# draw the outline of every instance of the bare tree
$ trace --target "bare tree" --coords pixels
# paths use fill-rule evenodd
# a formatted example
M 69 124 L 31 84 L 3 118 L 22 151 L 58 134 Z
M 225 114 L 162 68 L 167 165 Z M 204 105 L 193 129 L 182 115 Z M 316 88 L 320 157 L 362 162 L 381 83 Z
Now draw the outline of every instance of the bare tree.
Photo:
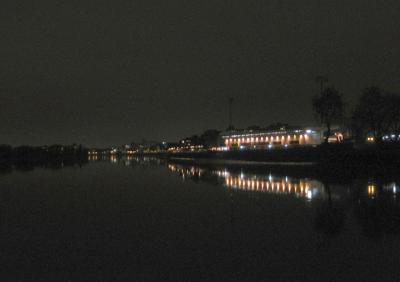
M 316 95 L 312 100 L 312 104 L 314 112 L 319 119 L 322 124 L 326 126 L 327 130 L 325 137 L 325 143 L 327 143 L 328 139 L 331 134 L 331 127 L 334 122 L 338 122 L 342 120 L 344 115 L 344 103 L 341 95 L 334 87 L 330 87 L 324 89 L 320 95 Z

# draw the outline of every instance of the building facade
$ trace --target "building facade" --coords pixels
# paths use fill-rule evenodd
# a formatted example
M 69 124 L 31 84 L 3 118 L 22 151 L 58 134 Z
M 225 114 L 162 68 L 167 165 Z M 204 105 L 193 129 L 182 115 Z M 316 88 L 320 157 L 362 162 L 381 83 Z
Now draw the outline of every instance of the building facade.
M 259 130 L 255 131 L 253 130 L 231 131 L 223 133 L 222 138 L 226 149 L 259 149 L 294 146 L 317 145 L 322 142 L 321 133 L 320 131 L 309 129 L 284 129 L 282 130 L 269 131 Z

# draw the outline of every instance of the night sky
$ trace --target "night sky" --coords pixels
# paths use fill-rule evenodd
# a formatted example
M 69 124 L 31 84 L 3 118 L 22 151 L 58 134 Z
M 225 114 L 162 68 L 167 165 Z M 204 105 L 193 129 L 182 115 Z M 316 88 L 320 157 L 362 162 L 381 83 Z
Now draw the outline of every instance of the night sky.
M 227 101 L 229 96 L 234 97 L 234 126 L 245 127 L 256 124 L 264 126 L 278 121 L 301 125 L 315 124 L 311 110 L 311 97 L 319 91 L 314 79 L 317 74 L 327 75 L 331 83 L 343 93 L 350 108 L 364 87 L 378 85 L 393 92 L 400 92 L 400 0 L 373 1 L 369 0 L 339 1 L 306 0 L 250 1 L 165 1 L 98 1 L 14 0 L 1 2 L 0 15 L 0 115 L 1 119 L 0 142 L 15 145 L 25 144 L 80 143 L 90 146 L 104 146 L 129 143 L 134 140 L 175 140 L 210 128 L 225 129 L 228 124 Z

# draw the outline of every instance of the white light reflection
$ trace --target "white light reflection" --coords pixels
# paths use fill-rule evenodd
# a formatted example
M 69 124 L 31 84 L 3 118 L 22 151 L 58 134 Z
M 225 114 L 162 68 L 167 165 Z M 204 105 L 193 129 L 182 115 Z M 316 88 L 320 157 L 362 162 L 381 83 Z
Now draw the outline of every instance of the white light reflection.
M 322 191 L 322 183 L 314 180 L 304 179 L 290 179 L 287 177 L 272 177 L 272 174 L 267 177 L 252 175 L 248 175 L 246 176 L 242 174 L 238 175 L 229 174 L 231 175 L 226 176 L 223 182 L 227 187 L 235 190 L 253 192 L 253 191 L 277 194 L 292 194 L 298 196 L 296 197 L 304 198 L 308 200 L 312 200 L 318 192 L 318 190 Z

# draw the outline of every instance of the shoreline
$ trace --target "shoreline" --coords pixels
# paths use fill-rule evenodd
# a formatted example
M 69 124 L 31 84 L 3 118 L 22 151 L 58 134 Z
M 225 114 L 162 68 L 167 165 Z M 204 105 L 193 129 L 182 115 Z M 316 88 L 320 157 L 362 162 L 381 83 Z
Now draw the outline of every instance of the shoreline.
M 134 156 L 153 156 L 165 159 L 199 159 L 233 161 L 242 161 L 273 164 L 276 163 L 282 164 L 286 163 L 299 164 L 299 163 L 306 164 L 360 164 L 369 165 L 377 163 L 391 165 L 395 164 L 400 166 L 400 144 L 385 144 L 381 146 L 371 146 L 355 147 L 351 144 L 342 144 L 338 145 L 322 145 L 315 147 L 297 147 L 281 149 L 264 150 L 266 149 L 244 150 L 216 151 L 192 151 L 170 152 L 149 152 L 135 153 Z
M 183 161 L 194 162 L 200 164 L 214 164 L 218 165 L 221 164 L 250 165 L 273 165 L 294 166 L 312 166 L 317 164 L 319 163 L 313 162 L 276 162 L 256 161 L 246 160 L 224 159 L 196 158 L 174 157 L 170 157 L 169 160 L 176 161 Z

